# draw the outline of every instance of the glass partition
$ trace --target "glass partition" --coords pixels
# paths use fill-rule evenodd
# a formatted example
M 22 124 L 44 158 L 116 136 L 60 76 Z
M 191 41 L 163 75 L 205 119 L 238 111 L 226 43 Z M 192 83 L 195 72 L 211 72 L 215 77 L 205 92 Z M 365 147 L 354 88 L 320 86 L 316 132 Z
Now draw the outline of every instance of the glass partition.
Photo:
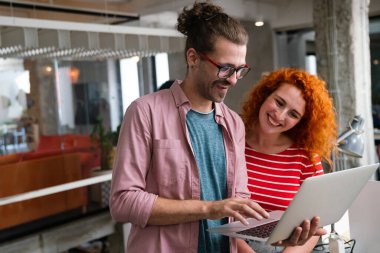
M 135 99 L 140 96 L 141 81 L 138 79 L 141 65 L 136 59 L 85 61 L 46 59 L 0 59 L 0 182 L 1 186 L 0 199 L 10 196 L 53 186 L 90 179 L 96 176 L 111 172 L 113 155 L 117 144 L 118 132 L 126 107 Z M 41 229 L 108 208 L 108 195 L 110 188 L 110 181 L 98 183 L 26 200 L 10 204 L 0 205 L 0 216 L 9 218 L 0 220 L 0 242 L 8 240 Z M 157 75 L 145 71 L 144 74 Z M 155 88 L 155 83 L 150 85 Z

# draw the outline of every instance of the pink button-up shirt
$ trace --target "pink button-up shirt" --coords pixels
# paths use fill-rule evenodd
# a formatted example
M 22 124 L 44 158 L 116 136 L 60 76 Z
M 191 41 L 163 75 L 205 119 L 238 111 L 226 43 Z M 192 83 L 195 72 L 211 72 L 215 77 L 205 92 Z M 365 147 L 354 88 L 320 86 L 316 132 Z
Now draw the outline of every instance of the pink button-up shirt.
M 186 126 L 186 114 L 191 108 L 190 102 L 179 85 L 180 81 L 176 81 L 170 89 L 160 91 L 141 97 L 132 103 L 127 110 L 122 124 L 114 166 L 113 172 L 110 203 L 111 216 L 118 222 L 130 222 L 132 226 L 128 240 L 128 253 L 155 252 L 161 253 L 188 252 L 197 252 L 199 227 L 198 221 L 173 225 L 161 226 L 147 225 L 155 201 L 158 196 L 174 200 L 200 199 L 200 181 L 195 158 L 192 151 L 190 139 Z M 249 199 L 249 193 L 247 187 L 247 174 L 244 154 L 245 140 L 244 126 L 239 116 L 222 103 L 215 103 L 215 120 L 222 128 L 226 153 L 227 183 L 228 197 L 237 196 Z M 230 252 L 236 252 L 236 240 L 230 239 Z

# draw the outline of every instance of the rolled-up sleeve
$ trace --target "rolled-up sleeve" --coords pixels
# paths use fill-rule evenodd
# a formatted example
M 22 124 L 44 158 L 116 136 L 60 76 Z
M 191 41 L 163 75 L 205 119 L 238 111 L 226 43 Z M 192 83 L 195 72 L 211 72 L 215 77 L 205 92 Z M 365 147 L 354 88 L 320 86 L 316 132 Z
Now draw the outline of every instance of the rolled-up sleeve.
M 146 109 L 143 105 L 135 101 L 130 105 L 125 113 L 119 136 L 118 145 L 114 163 L 109 206 L 113 219 L 119 222 L 129 222 L 140 227 L 145 227 L 151 214 L 153 205 L 158 195 L 146 192 L 146 176 L 150 167 L 152 146 L 151 133 L 151 122 Z

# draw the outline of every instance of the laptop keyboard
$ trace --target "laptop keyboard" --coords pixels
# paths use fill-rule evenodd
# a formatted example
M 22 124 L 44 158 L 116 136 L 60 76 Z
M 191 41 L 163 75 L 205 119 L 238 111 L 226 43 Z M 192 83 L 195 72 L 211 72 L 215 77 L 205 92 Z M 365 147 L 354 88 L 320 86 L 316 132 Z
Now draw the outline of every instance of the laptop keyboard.
M 267 238 L 272 232 L 275 226 L 277 225 L 278 221 L 279 220 L 277 220 L 261 225 L 257 226 L 253 228 L 248 229 L 237 232 L 239 234 L 261 238 Z

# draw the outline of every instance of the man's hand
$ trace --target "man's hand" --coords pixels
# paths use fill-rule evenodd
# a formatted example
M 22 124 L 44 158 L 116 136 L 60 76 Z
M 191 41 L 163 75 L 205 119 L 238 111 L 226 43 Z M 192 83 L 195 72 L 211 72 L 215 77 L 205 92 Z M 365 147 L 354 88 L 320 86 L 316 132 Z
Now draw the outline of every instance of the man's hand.
M 265 218 L 269 218 L 269 214 L 257 203 L 249 199 L 244 199 L 236 197 L 230 198 L 224 200 L 211 202 L 207 206 L 207 213 L 209 214 L 208 219 L 218 219 L 226 217 L 232 217 L 246 225 L 248 225 L 248 220 L 247 222 L 246 217 L 255 218 L 259 220 Z
M 258 219 L 267 218 L 270 216 L 260 205 L 249 199 L 245 199 L 236 197 L 218 201 L 185 200 L 178 200 L 166 199 L 158 196 L 154 203 L 151 215 L 148 221 L 148 225 L 168 225 L 198 221 L 204 219 L 219 219 L 227 217 L 232 217 L 240 221 L 245 224 L 248 224 L 246 217 L 250 217 Z
M 311 221 L 311 223 L 309 220 L 305 220 L 301 225 L 301 226 L 295 228 L 292 234 L 288 239 L 272 244 L 274 246 L 299 246 L 304 244 L 313 236 L 321 236 L 327 233 L 327 231 L 322 228 L 320 228 L 319 223 L 320 218 L 318 217 L 314 217 Z

